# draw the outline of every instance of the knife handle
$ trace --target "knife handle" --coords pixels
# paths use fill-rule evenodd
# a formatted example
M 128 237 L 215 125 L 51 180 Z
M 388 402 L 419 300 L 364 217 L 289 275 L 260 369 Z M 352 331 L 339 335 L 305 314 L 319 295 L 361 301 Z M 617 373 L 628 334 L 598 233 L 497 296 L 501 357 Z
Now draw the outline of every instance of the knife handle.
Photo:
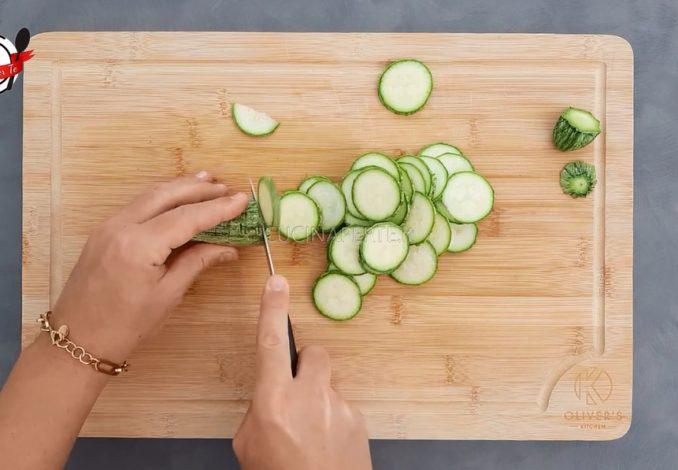
M 298 354 L 297 350 L 293 331 L 291 321 L 288 314 L 288 333 L 289 347 L 290 357 L 292 376 L 295 377 L 297 372 Z

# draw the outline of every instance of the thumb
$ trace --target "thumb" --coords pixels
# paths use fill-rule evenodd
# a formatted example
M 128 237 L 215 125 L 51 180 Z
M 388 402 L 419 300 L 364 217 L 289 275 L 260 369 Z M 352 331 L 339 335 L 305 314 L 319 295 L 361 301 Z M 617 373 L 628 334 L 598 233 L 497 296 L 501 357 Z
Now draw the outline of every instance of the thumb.
M 199 243 L 188 247 L 177 253 L 171 262 L 165 275 L 165 281 L 172 285 L 172 289 L 181 289 L 186 290 L 194 281 L 201 272 L 214 265 L 223 262 L 238 260 L 238 253 L 235 248 L 228 246 L 223 246 L 201 243 Z

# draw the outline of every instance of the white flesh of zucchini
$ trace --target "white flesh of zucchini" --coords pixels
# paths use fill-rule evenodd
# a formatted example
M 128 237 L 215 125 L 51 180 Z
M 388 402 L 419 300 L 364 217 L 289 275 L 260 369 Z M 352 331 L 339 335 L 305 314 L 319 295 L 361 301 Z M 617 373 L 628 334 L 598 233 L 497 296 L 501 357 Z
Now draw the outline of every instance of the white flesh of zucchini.
M 400 188 L 397 181 L 389 174 L 380 168 L 369 168 L 362 171 L 356 178 L 353 183 L 352 192 L 352 199 L 355 206 L 358 211 L 365 219 L 377 221 L 382 221 L 387 219 L 395 213 L 401 200 L 401 195 Z
M 413 192 L 413 188 L 411 180 L 407 172 L 399 167 L 400 183 L 400 187 L 404 197 L 407 201 L 411 200 Z
M 340 321 L 347 320 L 355 316 L 360 310 L 362 302 L 362 297 L 358 285 L 349 277 L 337 272 L 330 272 L 321 276 L 314 285 L 312 294 L 314 303 L 317 309 L 325 316 L 331 319 Z
M 447 251 L 451 243 L 452 237 L 452 232 L 450 224 L 446 218 L 440 214 L 436 213 L 432 230 L 427 239 L 432 244 L 438 256 Z
M 421 149 L 419 153 L 420 156 L 424 156 L 437 157 L 445 153 L 452 153 L 460 155 L 464 154 L 456 147 L 449 144 L 443 143 L 436 143 L 427 146 Z
M 464 171 L 473 171 L 474 169 L 469 160 L 463 156 L 451 153 L 446 153 L 436 157 L 443 165 L 448 173 L 448 177 L 456 173 Z
M 362 241 L 360 249 L 360 253 L 362 261 L 371 271 L 381 273 L 390 273 L 402 263 L 406 256 L 409 248 L 408 238 L 402 228 L 392 223 L 378 223 L 368 229 Z
M 281 198 L 279 204 L 280 218 L 278 226 L 279 233 L 285 237 L 297 241 L 302 241 L 306 239 L 316 232 L 320 223 L 320 215 L 319 210 L 315 202 L 305 194 L 297 191 L 291 191 L 284 194 Z
M 237 127 L 246 134 L 253 136 L 264 136 L 270 134 L 275 131 L 279 124 L 278 122 L 265 113 L 257 111 L 250 107 L 235 102 L 232 107 L 232 117 Z
M 367 273 L 359 275 L 352 275 L 351 277 L 358 286 L 360 290 L 361 295 L 365 296 L 373 289 L 376 284 L 377 277 L 375 274 L 367 272 Z M 332 263 L 330 262 L 327 268 L 327 272 L 334 271 L 339 271 L 337 267 Z
M 403 171 L 407 174 L 410 180 L 413 191 L 419 192 L 423 194 L 426 190 L 424 179 L 420 170 L 415 166 L 409 163 L 399 163 L 399 165 Z M 411 194 L 410 198 L 413 196 Z
M 361 169 L 352 171 L 346 175 L 342 181 L 341 185 L 341 189 L 346 201 L 347 212 L 356 217 L 362 219 L 366 218 L 357 210 L 354 204 L 352 194 L 353 184 L 358 175 L 364 170 Z
M 411 244 L 417 244 L 423 242 L 429 235 L 433 227 L 435 215 L 436 212 L 432 203 L 427 197 L 418 192 L 414 194 L 408 214 L 403 225 L 404 230 L 408 237 Z
M 432 91 L 433 83 L 431 72 L 423 63 L 415 60 L 400 60 L 389 65 L 380 78 L 378 86 L 378 94 L 383 104 L 390 110 L 398 114 L 411 114 L 421 109 L 426 103 Z
M 450 243 L 447 249 L 450 252 L 456 253 L 466 251 L 474 245 L 477 237 L 478 230 L 476 224 L 461 224 L 449 223 L 451 229 L 452 235 Z
M 346 211 L 345 199 L 342 193 L 335 184 L 329 181 L 321 180 L 312 185 L 308 190 L 307 195 L 313 199 L 319 208 L 321 215 L 321 222 L 320 229 L 323 231 L 330 231 L 342 224 Z
M 489 214 L 493 207 L 494 195 L 493 190 L 487 180 L 478 174 L 473 172 L 462 172 L 454 174 L 450 177 L 443 193 L 441 201 L 449 213 L 457 222 L 464 223 L 471 223 L 479 221 Z
M 437 268 L 437 261 L 438 257 L 434 248 L 430 242 L 426 241 L 420 244 L 411 246 L 405 261 L 390 275 L 399 283 L 411 285 L 418 285 L 428 281 L 435 275 Z
M 263 177 L 259 179 L 257 193 L 257 199 L 264 222 L 268 227 L 275 227 L 278 221 L 278 208 L 279 198 L 277 194 L 273 180 L 269 177 Z
M 448 178 L 448 173 L 444 165 L 436 158 L 425 156 L 421 156 L 420 158 L 423 163 L 427 166 L 432 178 L 432 186 L 430 192 L 432 199 L 436 199 L 442 194 Z
M 366 231 L 366 227 L 356 226 L 345 227 L 338 232 L 332 239 L 329 246 L 329 259 L 341 272 L 351 275 L 358 275 L 366 272 L 360 260 L 360 246 Z
M 300 184 L 298 188 L 298 190 L 304 193 L 306 193 L 311 186 L 317 182 L 323 180 L 329 181 L 329 179 L 325 177 L 321 176 L 312 176 L 303 180 Z
M 356 225 L 361 226 L 368 227 L 374 224 L 375 222 L 356 217 L 351 214 L 351 213 L 347 211 L 344 218 L 344 223 L 347 225 Z
M 398 159 L 398 163 L 408 163 L 414 165 L 421 173 L 424 180 L 425 187 L 424 194 L 429 194 L 431 190 L 432 181 L 432 177 L 430 172 L 427 166 L 423 163 L 421 159 L 411 156 L 405 156 Z
M 355 170 L 371 166 L 375 166 L 381 168 L 392 176 L 398 181 L 400 178 L 398 167 L 394 161 L 385 155 L 379 153 L 371 152 L 363 155 L 357 158 L 352 165 L 351 170 Z

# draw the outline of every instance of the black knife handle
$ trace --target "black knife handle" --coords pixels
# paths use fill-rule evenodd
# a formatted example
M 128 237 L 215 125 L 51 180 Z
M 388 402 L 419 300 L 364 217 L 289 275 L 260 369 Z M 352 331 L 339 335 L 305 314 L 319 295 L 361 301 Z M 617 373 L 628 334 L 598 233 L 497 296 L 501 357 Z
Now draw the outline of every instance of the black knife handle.
M 297 372 L 298 354 L 297 350 L 293 331 L 291 321 L 288 314 L 288 333 L 289 347 L 290 357 L 292 376 L 295 377 Z

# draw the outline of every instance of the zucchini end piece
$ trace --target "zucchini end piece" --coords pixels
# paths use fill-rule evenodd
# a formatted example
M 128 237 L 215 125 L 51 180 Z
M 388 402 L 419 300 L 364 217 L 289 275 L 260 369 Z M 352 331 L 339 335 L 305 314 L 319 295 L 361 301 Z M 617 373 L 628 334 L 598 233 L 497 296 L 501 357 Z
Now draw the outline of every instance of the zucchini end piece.
M 594 165 L 581 161 L 573 161 L 564 166 L 560 174 L 560 185 L 564 193 L 569 195 L 574 198 L 585 197 L 593 190 L 597 182 L 595 169 Z

